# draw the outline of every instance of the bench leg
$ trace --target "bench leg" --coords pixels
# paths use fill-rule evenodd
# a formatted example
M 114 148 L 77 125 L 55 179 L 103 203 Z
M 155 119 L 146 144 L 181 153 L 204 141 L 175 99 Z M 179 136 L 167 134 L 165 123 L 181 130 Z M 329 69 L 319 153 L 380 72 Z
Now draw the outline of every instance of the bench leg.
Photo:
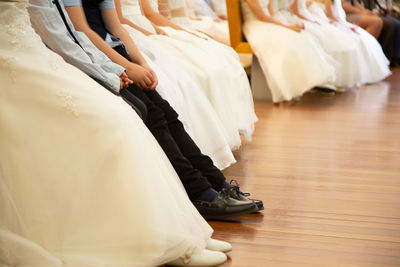
M 252 92 L 254 100 L 268 101 L 272 102 L 272 97 L 271 92 L 267 84 L 265 75 L 264 74 L 258 61 L 257 57 L 254 54 L 252 58 L 251 77 L 251 82 Z

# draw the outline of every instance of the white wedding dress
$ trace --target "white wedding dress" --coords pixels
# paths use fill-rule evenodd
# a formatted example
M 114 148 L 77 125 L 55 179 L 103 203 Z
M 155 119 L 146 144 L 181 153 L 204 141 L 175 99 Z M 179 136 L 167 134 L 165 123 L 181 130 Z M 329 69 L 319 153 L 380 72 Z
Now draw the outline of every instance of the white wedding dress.
M 208 98 L 218 116 L 227 135 L 227 139 L 231 149 L 236 149 L 241 145 L 241 140 L 239 134 L 243 134 L 249 140 L 254 130 L 254 124 L 257 120 L 254 110 L 254 106 L 249 84 L 246 74 L 241 66 L 237 55 L 231 48 L 211 40 L 204 40 L 186 32 L 166 27 L 162 27 L 170 36 L 156 35 L 149 36 L 153 41 L 157 45 L 178 63 Z M 138 0 L 121 0 L 123 16 L 139 26 L 154 33 L 154 29 L 151 24 L 141 13 L 140 6 Z M 149 2 L 154 10 L 158 11 L 157 0 L 153 0 Z
M 218 41 L 224 44 L 229 46 L 230 44 L 228 21 L 219 19 L 214 12 L 207 3 L 203 0 L 187 0 L 183 3 L 187 4 L 183 7 L 181 7 L 183 11 L 180 16 L 172 16 L 170 19 L 175 23 L 186 29 L 193 31 L 199 31 L 210 35 L 213 39 Z
M 190 202 L 181 183 L 168 160 L 137 114 L 124 101 L 110 93 L 76 68 L 67 64 L 57 55 L 47 49 L 31 28 L 25 1 L 15 2 L 0 1 L 0 210 L 0 266 L 73 266 L 80 267 L 119 266 L 158 266 L 181 256 L 201 252 L 213 231 Z
M 334 25 L 341 30 L 353 38 L 356 43 L 359 50 L 364 58 L 365 64 L 362 68 L 364 73 L 364 83 L 374 83 L 382 80 L 391 74 L 389 67 L 389 62 L 384 54 L 380 45 L 376 39 L 366 31 L 360 27 L 347 22 L 345 12 L 342 7 L 341 1 L 335 0 L 332 5 L 332 11 L 337 20 Z M 325 7 L 323 4 L 314 2 L 309 8 L 310 12 L 315 16 L 319 18 L 320 21 L 329 22 L 329 18 L 325 15 Z M 356 32 L 352 31 L 350 27 L 354 28 Z
M 333 59 L 323 51 L 323 49 L 314 41 L 308 35 L 296 32 L 276 24 L 263 22 L 258 19 L 253 13 L 247 3 L 242 2 L 242 7 L 244 18 L 243 30 L 245 35 L 260 63 L 262 69 L 266 77 L 272 96 L 274 102 L 288 101 L 300 96 L 314 87 L 319 86 L 331 85 L 335 78 L 335 63 Z M 266 15 L 270 15 L 267 8 L 268 4 L 268 0 L 258 0 Z
M 124 25 L 125 29 L 129 32 L 136 45 L 150 66 L 155 72 L 158 78 L 159 82 L 157 89 L 161 96 L 169 102 L 179 115 L 179 119 L 183 122 L 186 130 L 204 154 L 210 156 L 214 163 L 218 168 L 223 169 L 236 162 L 233 155 L 228 142 L 228 136 L 219 118 L 207 98 L 202 91 L 184 70 L 176 63 L 174 58 L 169 56 L 164 49 L 160 48 L 153 40 L 137 30 L 128 25 Z
M 305 0 L 298 0 L 298 8 L 300 15 L 308 20 L 301 19 L 287 10 L 292 2 L 289 0 L 271 0 L 275 11 L 275 18 L 286 25 L 291 24 L 304 24 L 305 28 L 304 31 L 320 44 L 324 51 L 334 58 L 339 64 L 336 65 L 336 78 L 334 82 L 334 86 L 349 88 L 361 85 L 365 82 L 367 76 L 364 58 L 356 42 L 349 35 L 342 31 L 341 31 L 331 24 L 321 20 L 316 17 L 307 9 Z

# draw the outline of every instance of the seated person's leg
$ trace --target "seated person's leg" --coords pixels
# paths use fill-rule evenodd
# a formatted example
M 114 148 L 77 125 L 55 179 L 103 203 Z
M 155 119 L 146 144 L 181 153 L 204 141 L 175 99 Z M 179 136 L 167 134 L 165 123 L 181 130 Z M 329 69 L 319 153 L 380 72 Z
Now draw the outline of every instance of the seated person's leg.
M 168 102 L 163 99 L 160 95 L 152 91 L 148 91 L 150 92 L 146 92 L 147 96 L 160 108 L 163 110 L 168 127 L 171 134 L 183 155 L 190 161 L 193 167 L 197 169 L 207 178 L 209 182 L 216 191 L 220 191 L 223 187 L 225 180 L 225 178 L 221 171 L 216 167 L 214 165 L 212 160 L 207 156 L 201 153 L 199 148 L 192 139 L 189 135 L 184 128 L 183 124 L 179 121 L 178 116 L 174 109 L 170 106 Z
M 190 162 L 186 159 L 175 142 L 169 131 L 164 115 L 164 112 L 148 97 L 147 92 L 143 91 L 134 85 L 130 85 L 127 89 L 129 92 L 137 97 L 146 105 L 147 111 L 147 119 L 145 123 L 164 151 L 178 174 L 188 194 L 190 199 L 195 200 L 205 190 L 211 187 L 207 180 L 198 170 L 194 169 Z M 156 91 L 151 91 L 153 95 L 157 95 L 161 98 Z
M 394 48 L 393 55 L 393 61 L 392 63 L 396 65 L 396 64 L 400 64 L 400 20 L 393 17 L 389 15 L 387 15 L 386 18 L 390 20 L 394 25 L 394 34 L 393 39 L 394 37 L 393 48 Z
M 146 121 L 147 117 L 147 109 L 145 104 L 138 98 L 130 92 L 126 88 L 122 88 L 124 89 L 121 89 L 120 94 L 123 99 L 132 106 L 142 119 L 144 121 Z
M 382 24 L 382 20 L 379 17 L 367 15 L 362 15 L 360 19 L 357 24 L 368 32 L 372 35 L 377 39 L 379 36 L 381 32 L 383 23 Z
M 190 162 L 194 168 L 200 171 L 203 177 L 206 177 L 208 181 L 216 191 L 220 191 L 224 188 L 227 189 L 228 194 L 234 199 L 246 201 L 249 194 L 245 194 L 240 191 L 237 183 L 233 185 L 229 184 L 220 170 L 214 165 L 212 160 L 207 156 L 201 153 L 201 151 L 185 130 L 183 124 L 178 120 L 178 115 L 169 104 L 166 100 L 164 100 L 156 91 L 146 91 L 147 96 L 160 108 L 164 111 L 164 115 L 168 125 L 169 131 L 180 150 L 183 154 Z M 259 210 L 263 210 L 263 202 L 260 200 L 254 200 Z M 200 198 L 205 196 L 201 194 Z
M 382 18 L 383 25 L 381 33 L 378 39 L 379 43 L 380 43 L 385 54 L 387 58 L 391 61 L 393 60 L 393 53 L 394 33 L 394 25 L 390 20 L 386 18 Z

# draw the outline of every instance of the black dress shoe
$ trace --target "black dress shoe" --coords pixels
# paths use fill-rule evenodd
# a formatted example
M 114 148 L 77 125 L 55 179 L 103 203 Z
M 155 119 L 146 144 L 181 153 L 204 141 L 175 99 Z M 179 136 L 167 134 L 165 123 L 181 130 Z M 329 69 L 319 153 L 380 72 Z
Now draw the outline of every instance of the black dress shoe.
M 229 192 L 225 189 L 222 189 L 214 200 L 211 202 L 199 200 L 193 202 L 194 205 L 200 213 L 205 219 L 230 219 L 239 216 L 257 211 L 258 209 L 254 201 L 250 200 L 243 201 L 234 199 L 229 196 Z
M 230 197 L 240 201 L 253 200 L 256 205 L 258 209 L 257 211 L 262 210 L 264 210 L 263 201 L 261 200 L 259 200 L 248 198 L 250 195 L 250 193 L 244 193 L 240 191 L 240 189 L 239 185 L 236 180 L 231 180 L 230 183 L 233 186 L 231 187 L 232 188 L 226 189 L 229 193 L 229 195 Z

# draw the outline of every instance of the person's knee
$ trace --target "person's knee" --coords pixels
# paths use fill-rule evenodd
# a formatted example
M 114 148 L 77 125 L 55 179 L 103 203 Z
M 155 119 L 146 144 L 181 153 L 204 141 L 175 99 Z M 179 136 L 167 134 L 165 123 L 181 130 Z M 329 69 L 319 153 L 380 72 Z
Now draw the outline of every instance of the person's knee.
M 376 16 L 368 16 L 368 21 L 371 26 L 380 31 L 382 29 L 383 25 L 383 21 L 380 17 Z
M 383 21 L 380 17 L 374 16 L 369 16 L 368 20 L 370 27 L 372 27 L 373 28 L 375 33 L 374 35 L 377 37 L 379 36 L 382 30 L 383 26 Z
M 382 30 L 383 26 L 383 20 L 381 18 L 377 17 L 375 17 L 375 22 L 377 26 L 377 27 L 379 30 L 380 31 Z
M 179 120 L 178 119 L 178 115 L 176 111 L 174 109 L 168 102 L 168 101 L 164 99 L 155 91 L 147 91 L 146 93 L 147 95 L 153 102 L 157 107 L 163 111 L 165 119 L 166 119 L 168 123 Z

